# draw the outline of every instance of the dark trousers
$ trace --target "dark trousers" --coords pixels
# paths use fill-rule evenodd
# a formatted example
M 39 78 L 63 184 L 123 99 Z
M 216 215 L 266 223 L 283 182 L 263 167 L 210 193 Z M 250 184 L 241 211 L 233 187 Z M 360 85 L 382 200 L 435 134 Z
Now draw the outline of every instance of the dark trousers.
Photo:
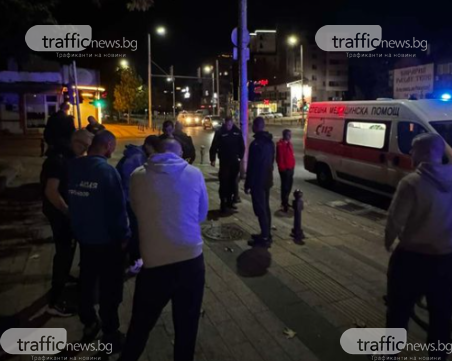
M 96 302 L 95 295 L 98 287 L 99 301 L 99 315 L 102 322 L 102 329 L 104 334 L 111 334 L 117 331 L 119 327 L 119 319 L 118 310 L 119 306 L 122 301 L 123 287 L 124 263 L 124 254 L 119 243 L 114 245 L 80 245 L 80 305 L 79 314 L 81 322 L 86 326 L 92 325 L 97 319 L 96 311 L 94 307 Z
M 64 213 L 56 212 L 47 212 L 45 214 L 49 221 L 52 230 L 55 247 L 55 254 L 53 259 L 52 282 L 52 287 L 50 295 L 49 304 L 52 306 L 58 301 L 61 296 L 70 273 L 76 247 L 76 243 L 73 239 L 70 220 Z
M 289 199 L 293 184 L 294 170 L 295 169 L 291 169 L 289 170 L 279 171 L 281 182 L 281 203 L 284 207 L 288 207 L 289 205 Z
M 251 192 L 253 209 L 255 214 L 258 219 L 261 230 L 261 236 L 264 238 L 271 238 L 271 220 L 270 199 L 269 201 L 270 193 L 270 189 L 252 189 Z
M 220 184 L 219 191 L 220 199 L 222 204 L 231 204 L 234 196 L 237 182 L 237 178 L 239 174 L 240 170 L 240 162 L 220 162 L 219 178 Z
M 174 361 L 193 361 L 197 335 L 205 281 L 205 272 L 204 259 L 202 255 L 194 259 L 160 267 L 152 268 L 143 268 L 137 276 L 133 304 L 132 316 L 123 353 L 121 357 L 121 361 L 133 361 L 138 360 L 146 345 L 149 334 L 155 325 L 162 311 L 171 299 L 172 303 L 173 322 L 175 331 L 174 350 Z
M 415 303 L 421 296 L 425 295 L 428 304 L 429 316 L 428 342 L 436 345 L 440 342 L 446 344 L 450 342 L 451 321 L 452 313 L 452 254 L 441 256 L 426 255 L 410 252 L 397 248 L 391 257 L 388 272 L 388 302 L 386 328 L 403 328 L 408 329 L 409 320 L 414 308 Z M 432 357 L 441 357 L 441 361 L 447 359 L 446 352 L 435 351 L 428 354 Z
M 127 202 L 127 211 L 129 220 L 129 224 L 131 232 L 131 237 L 128 243 L 129 260 L 132 265 L 137 260 L 141 258 L 140 254 L 139 245 L 139 235 L 138 222 L 136 216 L 133 211 L 131 207 L 130 202 Z

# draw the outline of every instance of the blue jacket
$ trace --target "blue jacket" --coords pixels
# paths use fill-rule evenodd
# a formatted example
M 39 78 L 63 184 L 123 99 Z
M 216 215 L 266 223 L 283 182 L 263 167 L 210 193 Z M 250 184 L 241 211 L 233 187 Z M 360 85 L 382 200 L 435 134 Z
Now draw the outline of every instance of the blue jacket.
M 124 151 L 123 156 L 118 163 L 116 168 L 120 175 L 125 196 L 127 202 L 129 200 L 130 178 L 132 173 L 139 167 L 143 165 L 147 161 L 147 156 L 142 146 L 138 146 L 129 144 Z
M 111 244 L 124 241 L 130 238 L 129 222 L 127 216 L 125 199 L 123 194 L 120 176 L 114 167 L 108 164 L 106 158 L 101 156 L 88 156 L 72 160 L 69 164 L 68 197 L 70 216 L 75 237 L 80 244 L 89 245 Z

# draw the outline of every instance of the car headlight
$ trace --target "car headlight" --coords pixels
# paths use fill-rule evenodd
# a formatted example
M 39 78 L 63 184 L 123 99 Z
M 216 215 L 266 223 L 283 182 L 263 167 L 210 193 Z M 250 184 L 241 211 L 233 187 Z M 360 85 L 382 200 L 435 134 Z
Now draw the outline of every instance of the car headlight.
M 197 123 L 198 123 L 200 119 L 197 117 L 195 119 L 196 124 Z
M 219 122 L 218 124 L 218 121 L 213 121 L 212 124 L 214 126 L 218 126 Z

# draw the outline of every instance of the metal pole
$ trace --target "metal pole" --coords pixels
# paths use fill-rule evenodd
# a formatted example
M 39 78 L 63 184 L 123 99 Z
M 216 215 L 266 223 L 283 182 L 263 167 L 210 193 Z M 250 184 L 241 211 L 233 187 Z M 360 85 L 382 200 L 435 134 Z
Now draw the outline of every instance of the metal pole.
M 303 125 L 304 119 L 304 71 L 303 66 L 304 68 L 303 57 L 303 46 L 301 43 L 300 48 L 300 63 L 301 83 L 301 106 L 302 108 L 301 113 L 302 117 L 301 122 Z
M 73 67 L 74 79 L 76 95 L 75 99 L 76 99 L 77 116 L 78 120 L 78 128 L 80 129 L 82 128 L 81 123 L 81 116 L 79 98 L 79 94 L 78 83 L 77 72 L 76 61 L 73 61 Z
M 220 88 L 219 71 L 219 62 L 217 58 L 216 63 L 216 76 L 217 80 L 216 84 L 217 92 L 217 104 L 216 102 L 217 110 L 217 115 L 220 116 L 221 109 L 220 108 Z
M 152 74 L 151 63 L 152 65 L 151 52 L 151 35 L 152 34 L 148 33 L 148 125 L 149 129 L 152 129 L 152 84 L 151 82 Z
M 215 73 L 213 69 L 212 70 L 212 75 L 211 73 L 212 81 L 212 111 L 212 115 L 215 115 Z
M 248 85 L 247 62 L 247 44 L 246 40 L 247 28 L 247 0 L 239 0 L 239 24 L 238 39 L 239 45 L 238 49 L 239 53 L 239 71 L 240 115 L 241 128 L 245 145 L 245 154 L 241 166 L 241 176 L 243 177 L 246 172 L 248 156 Z

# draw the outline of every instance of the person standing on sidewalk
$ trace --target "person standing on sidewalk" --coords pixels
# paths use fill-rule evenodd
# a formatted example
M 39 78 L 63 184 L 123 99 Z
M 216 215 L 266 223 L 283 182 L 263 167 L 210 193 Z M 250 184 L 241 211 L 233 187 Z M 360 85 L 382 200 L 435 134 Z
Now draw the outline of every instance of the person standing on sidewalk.
M 80 245 L 80 305 L 79 314 L 81 321 L 84 325 L 84 340 L 92 340 L 99 332 L 100 326 L 95 309 L 95 301 L 96 287 L 99 287 L 99 313 L 102 323 L 103 338 L 101 342 L 113 344 L 113 348 L 116 352 L 121 345 L 122 337 L 119 331 L 119 321 L 118 308 L 122 301 L 124 261 L 124 249 L 130 236 L 125 199 L 122 188 L 120 176 L 115 168 L 107 163 L 115 149 L 116 145 L 116 138 L 110 131 L 105 130 L 96 134 L 89 150 L 88 156 L 72 161 L 69 167 L 69 202 L 70 216 L 75 238 Z
M 240 163 L 244 155 L 245 147 L 241 131 L 234 123 L 232 118 L 226 118 L 221 128 L 216 131 L 210 149 L 210 161 L 212 166 L 215 167 L 217 154 L 220 161 L 219 178 L 220 185 L 219 192 L 222 213 L 226 212 L 226 208 L 237 209 L 233 202 L 237 180 L 240 170 Z
M 100 131 L 105 130 L 105 126 L 99 123 L 95 117 L 93 116 L 89 116 L 87 119 L 89 124 L 87 125 L 86 130 L 87 130 L 93 134 L 95 135 L 96 134 Z
M 260 235 L 252 235 L 252 239 L 247 243 L 251 246 L 262 246 L 267 247 L 271 246 L 272 241 L 271 234 L 270 190 L 273 185 L 273 166 L 275 158 L 275 147 L 271 134 L 265 131 L 265 121 L 261 116 L 254 119 L 253 125 L 254 139 L 249 148 L 249 152 L 248 165 L 245 183 L 245 194 L 251 194 L 253 207 L 254 212 L 258 219 L 261 231 Z
M 48 149 L 45 155 L 49 155 L 53 152 L 59 154 L 63 153 L 67 154 L 71 154 L 71 139 L 72 135 L 75 131 L 74 118 L 69 113 L 71 108 L 70 104 L 65 102 L 60 105 L 60 110 L 49 117 L 44 132 L 44 139 L 48 146 Z
M 282 139 L 278 140 L 276 151 L 276 161 L 277 163 L 281 181 L 281 207 L 284 212 L 288 213 L 289 203 L 289 199 L 293 184 L 294 171 L 295 165 L 295 159 L 293 147 L 291 140 L 292 135 L 290 129 L 285 129 L 282 133 Z
M 131 203 L 138 220 L 140 236 L 140 247 L 144 263 L 143 267 L 136 279 L 132 316 L 123 353 L 119 359 L 123 361 L 135 361 L 139 359 L 146 345 L 149 334 L 155 325 L 164 307 L 171 299 L 175 332 L 174 361 L 193 361 L 205 280 L 205 274 L 200 223 L 206 219 L 208 208 L 208 196 L 204 179 L 200 170 L 190 165 L 182 158 L 182 147 L 175 139 L 166 139 L 160 145 L 159 153 L 151 156 L 147 164 L 132 174 L 131 183 Z
M 155 135 L 150 135 L 145 140 L 143 146 L 138 146 L 131 144 L 127 145 L 122 158 L 118 163 L 116 168 L 121 176 L 123 190 L 125 195 L 131 232 L 131 238 L 128 245 L 129 249 L 130 263 L 129 273 L 133 274 L 137 274 L 140 270 L 143 264 L 139 251 L 138 230 L 138 226 L 136 218 L 131 208 L 129 191 L 130 187 L 130 178 L 133 172 L 138 168 L 144 165 L 150 155 L 156 152 L 157 146 L 158 148 L 159 138 Z
M 390 259 L 388 271 L 388 287 L 386 328 L 407 328 L 415 304 L 419 297 L 425 295 L 428 304 L 429 320 L 428 343 L 437 346 L 439 341 L 445 345 L 450 342 L 452 307 L 452 165 L 443 165 L 442 161 L 445 153 L 445 142 L 439 135 L 429 133 L 417 136 L 413 141 L 411 154 L 416 171 L 406 176 L 399 184 L 391 205 L 389 211 L 385 235 L 385 247 L 389 252 L 396 238 L 399 238 L 399 243 Z M 430 351 L 429 356 L 446 361 L 446 352 L 436 352 Z
M 192 139 L 187 133 L 183 132 L 183 126 L 181 122 L 177 121 L 175 123 L 174 135 L 175 139 L 179 141 L 182 146 L 183 152 L 183 159 L 185 159 L 189 164 L 193 164 L 196 158 L 196 151 Z
M 73 153 L 72 156 L 55 153 L 50 154 L 48 158 L 44 161 L 40 177 L 43 190 L 43 212 L 50 224 L 55 245 L 55 254 L 53 259 L 52 280 L 52 287 L 50 293 L 49 303 L 46 312 L 52 316 L 65 317 L 73 316 L 74 312 L 68 308 L 61 298 L 66 283 L 71 280 L 70 272 L 74 256 L 76 245 L 74 241 L 68 211 L 68 162 L 74 157 L 80 157 L 85 155 L 92 141 L 93 135 L 85 130 L 79 130 L 74 133 L 71 141 Z

